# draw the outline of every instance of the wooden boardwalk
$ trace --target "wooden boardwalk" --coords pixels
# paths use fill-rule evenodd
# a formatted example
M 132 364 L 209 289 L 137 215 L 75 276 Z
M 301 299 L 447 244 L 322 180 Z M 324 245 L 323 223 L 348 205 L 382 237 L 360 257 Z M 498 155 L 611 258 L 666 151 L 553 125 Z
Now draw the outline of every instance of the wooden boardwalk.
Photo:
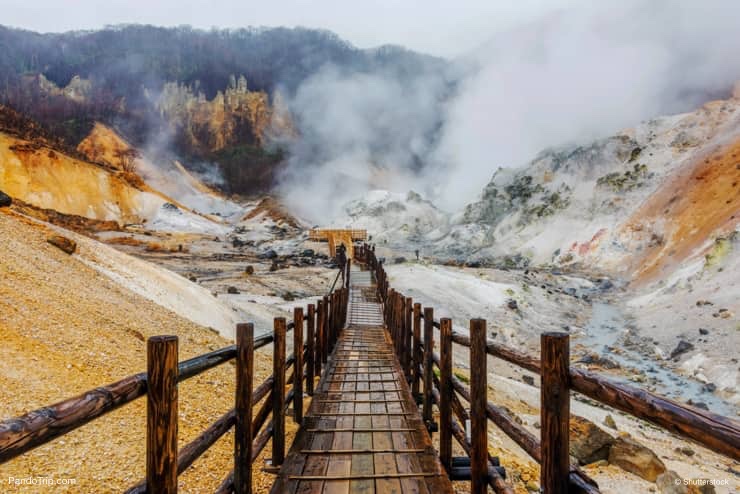
M 440 494 L 453 492 L 451 483 L 439 461 L 392 346 L 388 332 L 383 326 L 382 312 L 371 272 L 352 269 L 347 325 L 341 332 L 337 344 L 323 373 L 302 426 L 272 488 L 272 493 L 429 493 Z

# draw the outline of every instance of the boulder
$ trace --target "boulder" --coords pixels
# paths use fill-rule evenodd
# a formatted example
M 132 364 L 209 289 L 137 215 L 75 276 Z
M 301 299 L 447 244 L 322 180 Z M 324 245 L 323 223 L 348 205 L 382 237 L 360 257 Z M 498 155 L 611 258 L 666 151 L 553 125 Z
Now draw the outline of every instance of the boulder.
M 617 465 L 624 470 L 651 482 L 655 482 L 658 476 L 666 471 L 665 465 L 651 450 L 628 437 L 618 437 L 612 445 L 609 451 L 608 461 L 611 464 Z
M 274 259 L 278 257 L 278 255 L 276 251 L 272 249 L 270 249 L 260 254 L 257 257 L 261 259 Z
M 12 203 L 12 198 L 6 194 L 4 192 L 0 191 L 0 207 L 9 207 Z
M 238 294 L 240 293 L 238 289 L 237 288 L 233 286 L 229 286 L 227 289 L 227 293 L 232 294 Z
M 581 465 L 589 464 L 600 460 L 604 460 L 610 457 L 610 448 L 615 441 L 613 437 L 587 419 L 573 415 L 570 420 L 570 455 L 576 458 Z
M 577 361 L 580 363 L 595 365 L 599 366 L 605 369 L 613 369 L 620 368 L 620 365 L 616 362 L 606 357 L 601 356 L 597 353 L 590 353 L 585 355 Z
M 315 251 L 312 249 L 306 249 L 302 251 L 301 255 L 304 257 L 314 257 L 315 255 Z
M 603 424 L 612 429 L 617 429 L 617 427 L 616 423 L 613 418 L 609 413 L 605 417 Z
M 680 340 L 678 344 L 670 354 L 670 358 L 672 359 L 676 358 L 685 353 L 694 349 L 694 345 L 689 342 L 685 340 Z
M 64 252 L 71 255 L 76 251 L 77 246 L 76 242 L 66 237 L 59 235 L 54 235 L 46 239 L 48 243 L 58 248 Z

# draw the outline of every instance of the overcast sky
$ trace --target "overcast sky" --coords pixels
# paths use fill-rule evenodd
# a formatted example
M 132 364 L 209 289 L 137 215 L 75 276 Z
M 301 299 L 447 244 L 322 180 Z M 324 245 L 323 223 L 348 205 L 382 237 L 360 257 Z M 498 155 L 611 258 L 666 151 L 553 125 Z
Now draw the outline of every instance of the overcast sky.
M 109 24 L 138 23 L 171 26 L 187 24 L 200 28 L 231 28 L 253 26 L 300 26 L 329 29 L 358 46 L 364 48 L 390 43 L 441 56 L 450 57 L 466 52 L 484 42 L 495 32 L 529 20 L 543 13 L 574 4 L 577 0 L 467 0 L 455 2 L 435 0 L 374 0 L 370 2 L 347 0 L 225 0 L 217 1 L 165 0 L 0 0 L 0 24 L 44 32 L 58 32 L 76 29 L 96 29 Z

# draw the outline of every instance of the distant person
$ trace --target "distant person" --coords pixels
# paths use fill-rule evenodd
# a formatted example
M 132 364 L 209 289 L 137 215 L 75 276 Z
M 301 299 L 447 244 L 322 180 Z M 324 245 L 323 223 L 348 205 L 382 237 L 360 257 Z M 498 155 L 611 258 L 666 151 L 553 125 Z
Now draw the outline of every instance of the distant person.
M 336 261 L 341 271 L 343 282 L 345 278 L 345 269 L 347 262 L 346 248 L 343 242 L 337 249 L 336 257 Z
M 418 249 L 416 249 L 415 252 L 416 260 L 419 261 L 419 255 L 420 253 Z

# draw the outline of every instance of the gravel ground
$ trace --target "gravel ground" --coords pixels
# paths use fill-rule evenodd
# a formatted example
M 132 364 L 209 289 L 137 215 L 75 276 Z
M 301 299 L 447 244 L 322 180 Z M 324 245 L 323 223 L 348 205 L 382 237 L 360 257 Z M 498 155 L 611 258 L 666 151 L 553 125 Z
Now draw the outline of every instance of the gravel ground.
M 0 218 L 0 329 L 3 343 L 3 357 L 0 361 L 0 419 L 10 418 L 141 371 L 145 369 L 145 338 L 160 334 L 176 334 L 179 338 L 180 360 L 226 346 L 231 343 L 212 331 L 187 320 L 124 288 L 46 242 L 51 230 L 14 213 L 1 211 Z M 146 400 L 140 399 L 48 444 L 0 466 L 0 492 L 119 492 L 144 477 Z M 185 445 L 233 405 L 233 364 L 226 364 L 183 383 L 179 393 L 179 444 Z M 232 467 L 233 438 L 228 434 L 180 477 L 181 493 L 212 492 Z M 46 477 L 77 480 L 74 486 L 17 486 L 7 483 L 9 478 Z M 255 366 L 258 382 L 270 374 L 271 360 L 267 347 L 260 354 Z M 258 473 L 258 492 L 265 490 L 272 480 Z

